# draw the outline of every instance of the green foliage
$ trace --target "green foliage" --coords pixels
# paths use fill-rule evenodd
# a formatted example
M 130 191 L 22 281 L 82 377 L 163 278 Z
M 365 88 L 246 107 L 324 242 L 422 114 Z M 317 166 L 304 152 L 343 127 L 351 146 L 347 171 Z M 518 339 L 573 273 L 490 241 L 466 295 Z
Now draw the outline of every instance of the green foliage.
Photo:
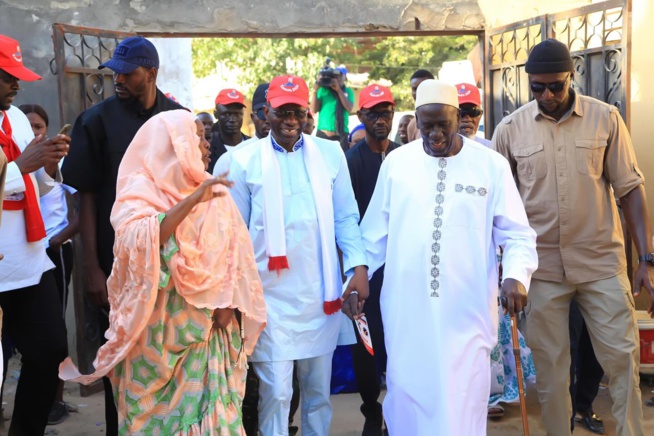
M 250 95 L 258 83 L 268 81 L 274 76 L 289 73 L 302 76 L 311 86 L 327 55 L 334 60 L 334 65 L 345 64 L 350 72 L 368 72 L 370 82 L 382 79 L 390 80 L 394 85 L 392 89 L 399 110 L 410 110 L 413 103 L 408 80 L 415 70 L 423 68 L 431 71 L 436 75 L 443 61 L 464 59 L 477 42 L 477 38 L 473 36 L 425 36 L 427 37 L 321 38 L 293 39 L 289 38 L 222 38 L 218 39 L 198 38 L 192 41 L 194 75 L 204 77 L 213 73 L 221 62 L 226 68 L 240 70 L 239 84 L 243 92 Z
M 411 75 L 418 69 L 425 69 L 437 76 L 443 62 L 466 59 L 467 55 L 479 41 L 475 36 L 431 36 L 429 37 L 399 37 L 379 38 L 374 41 L 374 48 L 362 52 L 360 63 L 373 67 L 369 72 L 370 80 L 386 79 L 400 86 L 393 86 L 392 91 L 399 110 L 411 110 L 413 106 L 413 101 L 409 84 Z

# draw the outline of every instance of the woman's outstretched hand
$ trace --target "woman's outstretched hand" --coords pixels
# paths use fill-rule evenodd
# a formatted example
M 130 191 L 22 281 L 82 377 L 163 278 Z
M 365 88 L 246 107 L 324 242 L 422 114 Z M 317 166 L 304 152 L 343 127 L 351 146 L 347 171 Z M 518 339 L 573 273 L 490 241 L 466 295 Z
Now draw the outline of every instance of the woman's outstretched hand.
M 227 192 L 224 190 L 214 191 L 214 185 L 222 185 L 230 189 L 233 185 L 233 182 L 226 179 L 228 173 L 224 173 L 214 178 L 205 180 L 190 196 L 195 204 L 205 202 L 217 197 L 224 196 Z

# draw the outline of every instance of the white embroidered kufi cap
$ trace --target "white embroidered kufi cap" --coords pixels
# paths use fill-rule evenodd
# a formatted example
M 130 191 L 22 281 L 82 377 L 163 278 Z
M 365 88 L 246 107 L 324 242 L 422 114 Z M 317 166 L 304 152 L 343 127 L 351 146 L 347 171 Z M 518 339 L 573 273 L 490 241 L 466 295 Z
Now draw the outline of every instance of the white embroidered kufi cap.
M 457 108 L 459 107 L 457 88 L 453 85 L 441 81 L 430 79 L 428 79 L 421 82 L 417 88 L 415 106 L 416 109 L 427 104 L 444 104 L 453 106 Z

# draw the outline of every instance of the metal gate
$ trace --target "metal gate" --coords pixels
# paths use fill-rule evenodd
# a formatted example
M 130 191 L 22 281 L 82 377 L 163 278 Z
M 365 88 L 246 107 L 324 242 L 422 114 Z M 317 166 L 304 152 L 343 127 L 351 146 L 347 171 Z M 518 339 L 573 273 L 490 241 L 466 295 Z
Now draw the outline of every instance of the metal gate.
M 629 126 L 629 75 L 625 73 L 628 65 L 628 28 L 630 4 L 629 0 L 610 0 L 569 11 L 536 17 L 529 20 L 486 31 L 485 56 L 486 72 L 485 87 L 486 115 L 486 129 L 491 135 L 502 118 L 531 100 L 527 74 L 524 70 L 524 65 L 533 46 L 548 38 L 554 38 L 566 44 L 570 50 L 574 63 L 574 77 L 573 88 L 581 94 L 590 96 L 617 106 L 625 121 Z
M 113 94 L 113 72 L 107 69 L 98 70 L 99 65 L 109 59 L 120 40 L 136 34 L 60 24 L 53 24 L 53 34 L 55 57 L 51 63 L 51 69 L 58 79 L 59 102 L 61 125 L 68 123 L 72 124 L 80 113 Z M 75 311 L 78 366 L 82 373 L 90 373 L 94 371 L 92 364 L 104 333 L 98 329 L 99 308 L 87 301 L 85 288 L 84 257 L 80 236 L 74 238 L 75 253 L 73 275 L 74 307 Z M 101 381 L 89 386 L 80 385 L 82 396 L 89 395 L 102 389 Z M 71 207 L 68 213 L 77 213 Z

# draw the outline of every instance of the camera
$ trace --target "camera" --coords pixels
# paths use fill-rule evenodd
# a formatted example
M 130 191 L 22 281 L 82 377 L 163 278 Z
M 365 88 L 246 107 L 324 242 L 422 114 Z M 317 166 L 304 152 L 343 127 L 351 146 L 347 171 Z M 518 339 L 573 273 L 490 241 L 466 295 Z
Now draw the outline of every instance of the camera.
M 323 66 L 319 72 L 319 76 L 318 84 L 323 87 L 330 88 L 331 86 L 332 80 L 337 78 L 341 74 L 339 70 L 331 67 L 331 58 L 327 57 Z

